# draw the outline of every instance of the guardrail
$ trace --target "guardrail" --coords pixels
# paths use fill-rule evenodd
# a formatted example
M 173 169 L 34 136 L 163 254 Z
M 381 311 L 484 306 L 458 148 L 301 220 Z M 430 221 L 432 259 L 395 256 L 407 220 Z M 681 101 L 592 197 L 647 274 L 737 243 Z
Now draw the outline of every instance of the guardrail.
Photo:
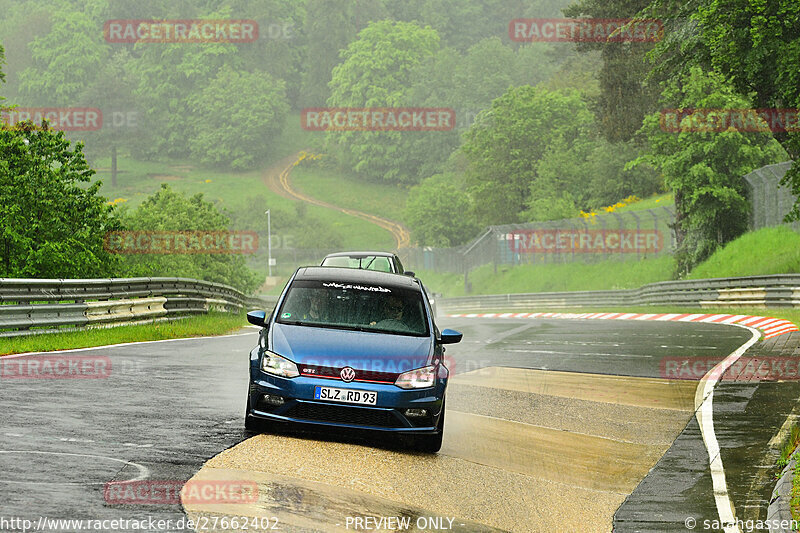
M 0 337 L 24 335 L 57 331 L 65 327 L 77 328 L 112 323 L 126 323 L 203 313 L 213 310 L 236 312 L 246 308 L 271 308 L 277 299 L 248 297 L 232 287 L 222 284 L 183 278 L 151 278 L 67 279 L 20 279 L 0 278 Z
M 445 312 L 528 309 L 544 308 L 553 309 L 581 307 L 646 306 L 650 305 L 700 307 L 704 308 L 731 307 L 763 308 L 772 307 L 800 307 L 800 274 L 758 276 L 659 282 L 645 285 L 638 289 L 599 291 L 582 291 L 471 296 L 438 299 L 439 309 Z

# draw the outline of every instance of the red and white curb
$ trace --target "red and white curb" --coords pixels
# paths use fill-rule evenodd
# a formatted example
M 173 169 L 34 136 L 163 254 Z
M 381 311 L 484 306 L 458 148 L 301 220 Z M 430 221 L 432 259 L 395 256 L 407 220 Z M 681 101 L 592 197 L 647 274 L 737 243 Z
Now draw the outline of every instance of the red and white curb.
M 739 324 L 760 330 L 765 338 L 770 338 L 796 331 L 800 331 L 796 325 L 790 321 L 783 319 L 759 316 L 720 314 L 656 314 L 622 313 L 527 313 L 488 313 L 466 314 L 447 314 L 448 318 L 527 318 L 534 319 L 539 318 L 558 319 L 643 320 L 693 322 L 717 323 L 722 324 Z

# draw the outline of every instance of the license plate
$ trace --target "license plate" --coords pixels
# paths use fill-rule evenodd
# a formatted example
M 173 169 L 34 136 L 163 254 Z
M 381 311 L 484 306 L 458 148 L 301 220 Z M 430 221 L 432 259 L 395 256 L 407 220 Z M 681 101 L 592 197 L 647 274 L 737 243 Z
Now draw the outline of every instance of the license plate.
M 351 403 L 369 405 L 375 405 L 377 401 L 377 393 L 375 392 L 317 386 L 316 385 L 314 398 L 317 400 L 323 400 L 347 403 Z

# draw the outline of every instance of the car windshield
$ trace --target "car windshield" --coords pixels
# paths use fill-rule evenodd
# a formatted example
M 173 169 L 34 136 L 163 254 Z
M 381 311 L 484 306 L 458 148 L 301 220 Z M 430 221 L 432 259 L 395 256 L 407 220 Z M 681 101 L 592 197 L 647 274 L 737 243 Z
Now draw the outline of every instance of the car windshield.
M 389 256 L 370 256 L 334 256 L 325 258 L 321 266 L 327 266 L 353 268 L 381 271 L 384 272 L 393 272 Z
M 294 282 L 287 293 L 278 314 L 277 323 L 381 332 L 401 335 L 424 336 L 429 335 L 429 330 L 421 291 L 353 282 L 311 281 L 304 280 Z

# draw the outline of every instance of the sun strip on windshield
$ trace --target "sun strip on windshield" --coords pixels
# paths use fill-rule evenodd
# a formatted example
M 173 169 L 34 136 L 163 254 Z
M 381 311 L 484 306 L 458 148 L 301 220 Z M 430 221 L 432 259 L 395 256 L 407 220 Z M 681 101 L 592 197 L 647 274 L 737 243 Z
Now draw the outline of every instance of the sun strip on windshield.
M 367 286 L 348 284 L 341 284 L 336 282 L 324 283 L 323 281 L 322 286 L 328 288 L 345 289 L 353 289 L 374 292 L 392 292 L 391 290 L 385 287 Z

